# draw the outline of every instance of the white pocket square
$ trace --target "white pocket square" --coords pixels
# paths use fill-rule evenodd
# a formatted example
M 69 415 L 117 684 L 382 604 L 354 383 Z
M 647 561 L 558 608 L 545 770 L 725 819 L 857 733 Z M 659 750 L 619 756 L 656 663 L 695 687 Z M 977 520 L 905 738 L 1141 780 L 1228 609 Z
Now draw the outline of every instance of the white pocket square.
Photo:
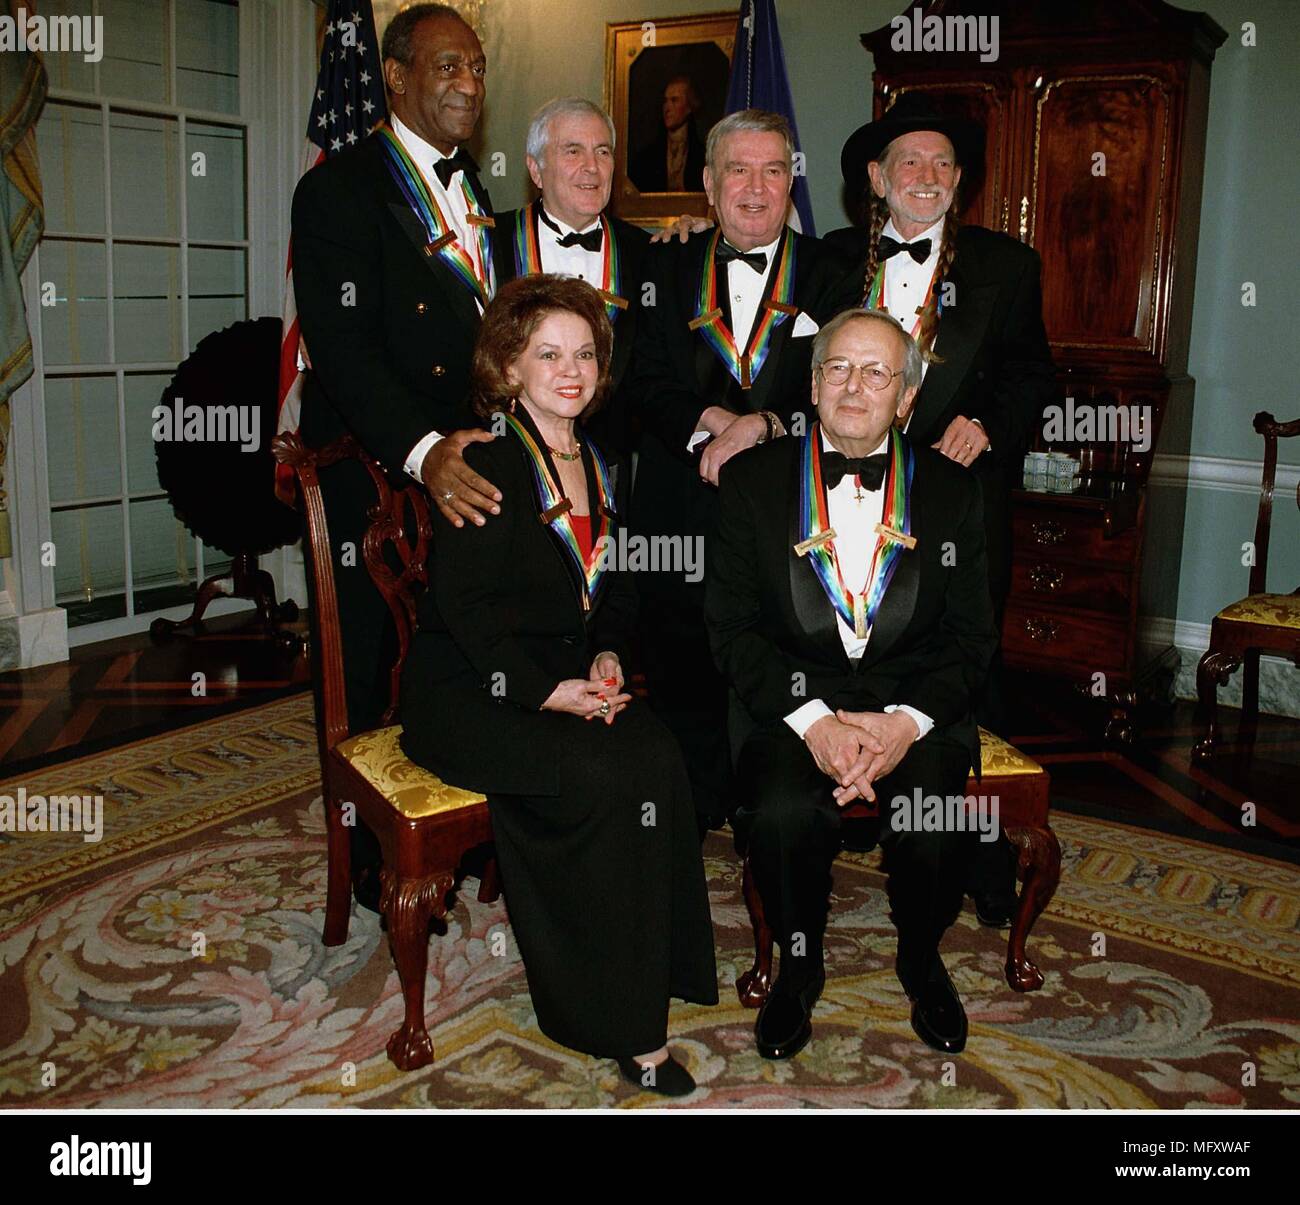
M 816 334 L 821 327 L 805 312 L 800 312 L 792 332 L 792 337 L 801 337 Z

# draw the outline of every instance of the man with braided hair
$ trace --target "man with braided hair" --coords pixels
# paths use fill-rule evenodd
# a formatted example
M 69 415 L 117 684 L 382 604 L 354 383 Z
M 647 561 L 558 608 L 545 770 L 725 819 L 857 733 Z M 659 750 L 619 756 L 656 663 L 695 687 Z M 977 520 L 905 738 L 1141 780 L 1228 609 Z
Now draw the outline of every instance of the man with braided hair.
M 990 592 L 999 628 L 1011 577 L 1010 489 L 1020 481 L 1022 462 L 1044 407 L 1056 398 L 1054 369 L 1042 319 L 1039 255 L 1030 247 L 1002 233 L 958 223 L 955 201 L 963 175 L 979 169 L 984 133 L 976 123 L 934 112 L 919 93 L 904 93 L 884 117 L 857 129 L 842 148 L 841 165 L 850 200 L 866 202 L 867 224 L 830 233 L 825 240 L 854 265 L 845 282 L 845 303 L 887 311 L 914 336 L 925 358 L 923 382 L 905 419 L 908 436 L 916 446 L 931 446 L 973 473 L 982 486 Z M 996 844 L 982 845 L 967 884 L 982 923 L 1006 926 L 1014 903 L 1014 857 L 1005 837 Z M 1002 727 L 995 664 L 977 714 L 981 723 L 994 730 Z

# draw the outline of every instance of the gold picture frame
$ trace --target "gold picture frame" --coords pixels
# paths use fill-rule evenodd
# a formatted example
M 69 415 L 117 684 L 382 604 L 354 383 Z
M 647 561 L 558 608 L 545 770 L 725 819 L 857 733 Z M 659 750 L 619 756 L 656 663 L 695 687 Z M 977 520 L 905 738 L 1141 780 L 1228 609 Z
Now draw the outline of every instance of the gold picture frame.
M 685 164 L 677 160 L 682 184 L 698 181 L 708 129 L 723 115 L 738 16 L 736 10 L 690 16 L 606 24 L 606 39 L 604 105 L 614 121 L 616 133 L 615 171 L 610 208 L 620 218 L 648 228 L 665 227 L 682 214 L 707 215 L 709 206 L 703 188 L 673 187 L 666 166 L 668 159 L 665 109 L 675 103 L 668 90 L 674 86 L 674 97 L 685 97 L 689 108 Z M 675 87 L 687 79 L 689 87 Z

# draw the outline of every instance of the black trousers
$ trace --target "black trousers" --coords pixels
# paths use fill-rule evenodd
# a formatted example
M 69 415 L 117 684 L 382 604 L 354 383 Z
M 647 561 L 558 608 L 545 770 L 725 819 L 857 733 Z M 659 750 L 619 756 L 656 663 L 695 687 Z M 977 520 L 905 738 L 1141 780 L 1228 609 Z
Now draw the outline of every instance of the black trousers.
M 740 803 L 735 820 L 737 850 L 748 854 L 765 915 L 782 950 L 780 977 L 795 986 L 821 969 L 823 935 L 828 915 L 832 863 L 840 848 L 841 811 L 832 794 L 836 784 L 818 769 L 804 742 L 782 721 L 758 728 L 744 743 L 736 770 Z M 956 744 L 929 737 L 913 745 L 892 773 L 876 782 L 879 836 L 884 853 L 892 917 L 899 934 L 898 958 L 900 977 L 914 981 L 923 977 L 962 904 L 965 875 L 978 834 L 971 832 L 898 832 L 890 825 L 890 802 L 896 795 L 911 799 L 914 789 L 942 796 L 964 793 L 970 755 Z

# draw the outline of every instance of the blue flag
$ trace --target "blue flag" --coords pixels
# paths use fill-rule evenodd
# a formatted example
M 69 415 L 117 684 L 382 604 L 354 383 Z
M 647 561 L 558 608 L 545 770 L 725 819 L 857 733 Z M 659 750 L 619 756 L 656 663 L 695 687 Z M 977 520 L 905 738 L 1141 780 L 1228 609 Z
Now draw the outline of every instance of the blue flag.
M 774 0 L 742 0 L 737 28 L 726 106 L 727 115 L 750 107 L 780 113 L 789 122 L 797 152 L 800 146 L 793 102 L 777 22 Z M 802 233 L 815 234 L 807 177 L 799 174 L 794 178 L 793 197 Z

